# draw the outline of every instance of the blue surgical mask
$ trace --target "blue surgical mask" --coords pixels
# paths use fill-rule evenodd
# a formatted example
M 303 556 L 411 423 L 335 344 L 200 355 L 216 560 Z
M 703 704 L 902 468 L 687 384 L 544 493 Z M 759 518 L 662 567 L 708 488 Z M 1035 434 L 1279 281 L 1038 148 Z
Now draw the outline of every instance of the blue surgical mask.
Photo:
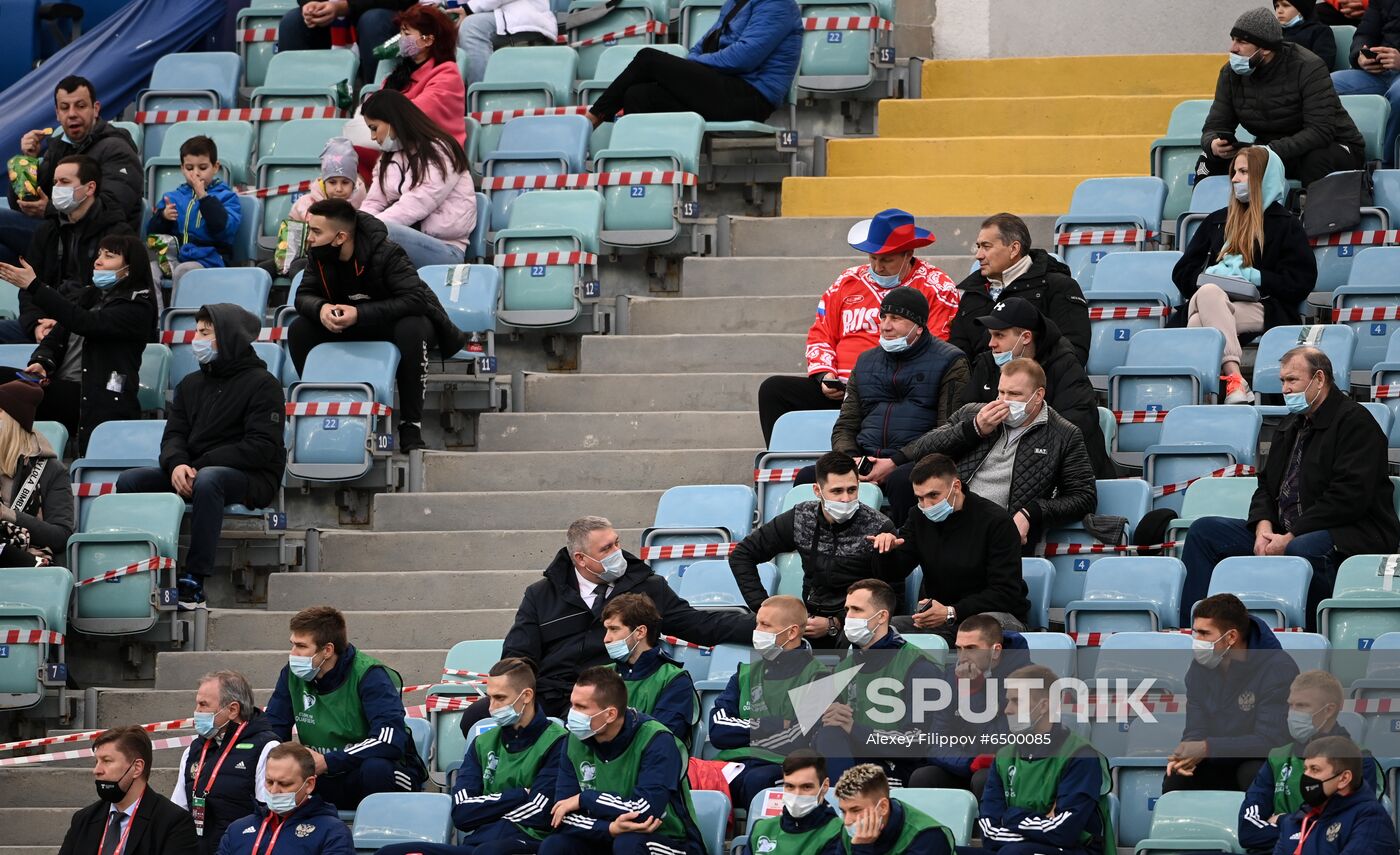
M 300 656 L 292 654 L 288 656 L 289 671 L 295 676 L 304 681 L 311 681 L 318 675 L 320 665 L 315 664 L 315 656 Z
M 1254 73 L 1255 68 L 1250 61 L 1251 57 L 1244 57 L 1232 52 L 1228 55 L 1229 64 L 1232 71 L 1239 76 L 1248 76 Z
M 627 636 L 612 642 L 605 643 L 605 649 L 607 654 L 611 660 L 619 662 L 627 660 L 630 656 L 635 646 L 627 642 L 635 632 Z
M 911 346 L 907 336 L 893 339 L 879 338 L 880 347 L 887 353 L 895 354 L 908 350 Z
M 599 562 L 603 570 L 598 574 L 602 581 L 609 584 L 619 579 L 625 574 L 627 567 L 627 560 L 620 547 L 608 555 Z
M 953 511 L 952 505 L 946 498 L 933 505 L 928 507 L 920 507 L 921 511 L 929 521 L 937 523 L 945 520 L 950 516 Z
M 1313 385 L 1311 380 L 1306 387 L 1301 392 L 1284 393 L 1285 404 L 1289 412 L 1293 414 L 1299 414 L 1307 412 L 1311 406 L 1308 396 L 1308 390 Z
M 207 739 L 213 736 L 220 728 L 216 721 L 218 712 L 197 712 L 193 713 L 194 723 L 194 727 L 198 735 Z
M 1248 203 L 1250 199 L 1248 183 L 1246 182 L 1232 183 L 1232 188 L 1234 196 L 1240 203 Z
M 997 366 L 1004 366 L 1014 359 L 1013 351 L 1009 350 L 993 354 L 994 361 Z
M 402 150 L 402 146 L 398 139 L 392 135 L 386 137 L 384 141 L 379 144 L 381 151 L 387 153 L 394 153 Z
M 872 282 L 879 287 L 885 289 L 893 288 L 898 286 L 902 279 L 902 271 L 886 276 L 875 273 L 873 267 L 869 270 L 868 274 Z
M 492 718 L 500 727 L 509 727 L 515 725 L 522 716 L 521 711 L 517 710 L 514 705 L 523 695 L 523 689 L 515 700 L 508 704 L 497 709 L 489 711 Z
M 286 816 L 297 808 L 297 796 L 305 786 L 307 782 L 303 782 L 303 786 L 292 792 L 267 794 L 267 805 L 270 810 L 280 816 Z
M 1285 28 L 1291 28 L 1303 23 L 1303 18 L 1301 14 L 1297 14 L 1290 20 L 1286 23 L 1282 25 Z
M 95 270 L 92 277 L 93 285 L 99 289 L 106 290 L 114 286 L 119 280 L 118 272 L 110 270 Z
M 203 365 L 207 365 L 213 361 L 217 356 L 214 341 L 210 339 L 196 339 L 191 342 L 191 351 L 198 364 Z
M 1291 711 L 1287 715 L 1287 726 L 1291 737 L 1298 743 L 1305 744 L 1312 739 L 1318 730 L 1313 714 L 1301 711 Z
M 572 735 L 581 740 L 585 740 L 595 735 L 597 731 L 592 726 L 593 716 L 589 716 L 574 709 L 569 709 L 566 721 L 566 728 Z

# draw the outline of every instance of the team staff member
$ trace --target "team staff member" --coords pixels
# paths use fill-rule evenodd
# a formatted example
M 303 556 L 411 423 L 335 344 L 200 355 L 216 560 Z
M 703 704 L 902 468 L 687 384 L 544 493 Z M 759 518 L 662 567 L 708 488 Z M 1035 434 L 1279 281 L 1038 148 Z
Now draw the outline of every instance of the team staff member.
M 837 855 L 844 852 L 843 828 L 841 820 L 826 797 L 829 787 L 825 761 L 821 756 L 807 749 L 798 749 L 783 761 L 782 797 L 783 807 L 781 815 L 760 819 L 756 822 L 750 835 L 751 851 L 767 853 L 801 853 L 813 855 Z
M 317 755 L 300 743 L 281 743 L 269 752 L 265 782 L 268 798 L 267 806 L 259 805 L 254 813 L 232 824 L 220 842 L 217 855 L 356 855 L 350 828 L 339 818 L 336 807 L 315 792 L 320 782 L 315 772 Z
M 861 764 L 848 769 L 837 782 L 836 791 L 846 829 L 846 851 L 855 855 L 953 855 L 954 843 L 951 831 L 925 813 L 890 797 L 890 784 L 882 768 L 873 764 Z
M 1362 771 L 1361 750 L 1353 741 L 1344 737 L 1326 737 L 1309 743 L 1301 786 L 1305 806 L 1280 820 L 1280 834 L 1273 855 L 1391 855 L 1397 851 L 1397 839 L 1394 826 L 1385 806 L 1361 785 Z
M 99 801 L 74 813 L 58 855 L 199 855 L 200 851 L 194 825 L 189 814 L 149 787 L 149 779 L 152 762 L 152 744 L 149 736 L 140 726 L 123 726 L 104 731 L 93 742 L 94 763 L 93 772 Z
M 699 699 L 692 677 L 683 665 L 657 646 L 661 619 L 654 604 L 645 594 L 621 594 L 606 603 L 603 613 L 605 648 L 614 668 L 624 680 L 628 694 L 628 706 L 659 721 L 685 745 L 689 745 L 693 728 L 699 713 Z

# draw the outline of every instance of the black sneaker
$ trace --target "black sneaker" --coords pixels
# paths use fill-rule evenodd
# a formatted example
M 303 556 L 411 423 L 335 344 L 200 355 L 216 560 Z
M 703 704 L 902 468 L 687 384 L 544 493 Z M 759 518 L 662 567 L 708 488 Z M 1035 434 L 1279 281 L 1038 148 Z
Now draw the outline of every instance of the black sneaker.
M 180 577 L 177 583 L 179 595 L 179 610 L 193 610 L 205 607 L 206 599 L 203 587 L 202 578 L 189 574 Z
M 407 423 L 402 423 L 399 428 L 399 450 L 406 454 L 414 450 L 425 449 L 427 445 L 423 439 L 420 426 Z

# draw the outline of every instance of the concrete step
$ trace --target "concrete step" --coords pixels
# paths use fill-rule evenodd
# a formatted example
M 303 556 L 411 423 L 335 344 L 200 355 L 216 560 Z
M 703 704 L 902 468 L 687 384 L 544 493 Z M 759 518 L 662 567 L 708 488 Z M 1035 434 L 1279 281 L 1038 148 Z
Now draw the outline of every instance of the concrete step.
M 374 497 L 374 527 L 377 532 L 434 532 L 503 529 L 527 520 L 546 529 L 561 531 L 581 515 L 580 509 L 597 500 L 597 491 L 581 491 L 415 493 L 379 494 Z M 610 491 L 607 496 L 608 518 L 616 525 L 626 528 L 640 528 L 651 524 L 662 491 L 658 490 Z M 752 422 L 753 414 L 744 414 Z
M 4 793 L 4 804 L 9 807 L 83 807 L 96 800 L 91 769 L 67 768 L 44 768 L 40 766 L 0 767 L 0 793 Z M 150 783 L 160 794 L 168 796 L 173 789 L 178 777 L 177 769 L 153 769 Z M 0 847 L 0 855 L 6 855 L 6 848 Z
M 769 255 L 762 256 L 705 257 L 691 256 L 683 260 L 681 293 L 687 298 L 720 298 L 728 301 L 734 312 L 743 313 L 750 301 L 765 300 L 771 297 L 804 297 L 807 301 L 802 323 L 810 325 L 818 297 L 833 283 L 841 272 L 866 261 L 865 257 L 789 257 Z M 970 252 L 965 255 L 920 255 L 924 260 L 946 271 L 956 280 L 961 280 L 970 268 L 973 257 Z M 634 329 L 647 332 L 664 332 L 672 330 L 641 327 L 636 319 L 638 301 L 633 301 Z M 943 248 L 944 234 L 936 233 L 939 242 L 927 249 Z M 654 300 L 658 304 L 676 302 L 675 298 Z M 711 324 L 716 321 L 706 318 L 703 323 Z
M 903 180 L 832 185 L 830 192 L 847 191 L 838 212 L 797 213 L 798 208 L 789 209 L 786 187 L 796 179 L 785 180 L 783 203 L 783 217 L 730 217 L 730 256 L 807 257 L 819 252 L 844 252 L 849 246 L 846 239 L 851 226 L 887 206 L 879 197 L 898 188 L 909 203 L 899 206 L 916 215 L 918 227 L 930 229 L 937 241 L 920 252 L 926 257 L 937 257 L 932 261 L 947 270 L 966 270 L 974 253 L 973 248 L 982 220 L 998 211 L 1012 211 L 1025 218 L 1035 246 L 1047 246 L 1053 232 L 1054 220 L 1065 208 L 1036 217 L 1042 211 L 1013 208 L 998 195 L 980 197 L 977 205 L 954 211 L 902 190 Z M 831 269 L 807 285 L 814 299 L 832 283 L 839 270 Z M 750 293 L 746 282 L 737 281 L 727 290 L 711 294 L 684 293 L 688 296 L 718 296 Z M 962 263 L 940 261 L 947 255 L 963 255 Z M 772 273 L 777 276 L 788 275 L 780 269 Z M 810 178 L 804 181 L 818 182 L 826 179 Z M 683 275 L 682 290 L 687 288 Z
M 513 491 L 524 485 L 548 485 L 548 489 L 575 490 L 590 489 L 601 490 L 666 489 L 677 484 L 752 483 L 752 464 L 758 449 L 705 449 L 702 437 L 677 437 L 673 450 L 613 450 L 451 453 L 425 453 L 425 483 L 429 489 L 456 489 L 464 491 Z M 606 502 L 601 502 L 594 512 L 606 511 Z M 473 555 L 465 549 L 461 554 Z
M 190 716 L 194 704 L 194 687 L 160 691 L 149 689 L 98 689 L 96 727 L 104 728 L 127 724 L 166 721 Z M 265 683 L 268 688 L 254 688 L 254 701 L 260 707 L 264 707 L 272 692 L 271 686 L 278 676 L 277 671 L 267 674 L 259 674 L 257 682 Z
M 465 638 L 501 638 L 511 625 L 518 597 L 505 608 L 494 609 L 477 599 L 462 597 L 464 611 L 437 611 L 449 607 L 425 596 L 421 590 L 418 571 L 403 580 L 377 579 L 387 586 L 375 596 L 341 600 L 340 581 L 394 575 L 357 573 L 335 574 L 277 574 L 276 600 L 282 610 L 210 610 L 208 638 L 210 648 L 228 650 L 287 650 L 288 623 L 298 608 L 328 602 L 351 609 L 356 644 L 383 648 L 448 647 Z M 357 608 L 361 603 L 376 608 L 370 612 Z M 397 603 L 408 603 L 404 608 L 388 611 Z
M 913 177 L 897 176 L 845 177 L 789 177 L 784 180 L 782 191 L 782 218 L 869 216 L 868 211 L 896 207 L 924 216 L 956 216 L 973 218 L 993 213 L 988 206 L 1019 214 L 1059 215 L 1067 210 L 1074 188 L 1085 179 L 1101 176 L 1096 172 L 1076 174 L 1035 175 L 977 174 Z M 1148 165 L 1145 156 L 1139 169 L 1129 174 L 1144 174 Z M 1033 245 L 1047 245 L 1033 236 Z
M 323 602 L 357 613 L 348 617 L 352 640 L 359 642 L 360 610 L 378 608 L 393 612 L 413 612 L 398 619 L 398 627 L 374 619 L 379 612 L 368 612 L 365 644 L 369 645 L 376 637 L 390 641 L 391 650 L 427 646 L 430 638 L 439 639 L 433 647 L 446 647 L 468 638 L 496 638 L 504 636 L 525 587 L 537 579 L 545 564 L 532 568 L 496 571 L 459 570 L 423 570 L 414 565 L 383 571 L 301 574 L 268 588 L 269 609 L 292 612 Z M 254 644 L 245 649 L 278 649 L 274 644 Z M 397 535 L 379 535 L 391 539 Z
M 524 408 L 531 412 L 577 412 L 740 411 L 756 411 L 758 386 L 774 372 L 742 373 L 615 374 L 611 375 L 526 373 Z M 694 445 L 704 442 L 699 436 L 677 437 L 677 446 Z
M 565 525 L 556 528 L 521 530 L 402 532 L 327 530 L 320 532 L 321 570 L 333 572 L 383 572 L 400 569 L 416 571 L 429 570 L 516 571 L 525 568 L 543 569 L 563 545 Z M 578 509 L 575 518 L 589 512 L 589 505 Z M 521 482 L 520 486 L 539 481 Z
M 816 298 L 810 294 L 788 296 L 721 296 L 705 298 L 632 298 L 629 309 L 631 328 L 634 333 L 652 335 L 703 333 L 726 334 L 750 334 L 803 333 L 812 323 Z
M 1166 130 L 1172 109 L 1183 100 L 1212 97 L 1208 88 L 1194 94 L 1180 94 L 1120 96 L 1108 95 L 1071 95 L 1051 97 L 1007 97 L 895 99 L 881 101 L 878 110 L 878 133 L 880 138 L 1019 136 L 1029 135 L 1098 136 L 1118 134 L 1141 134 L 1161 136 Z M 1081 140 L 1080 155 L 1092 148 Z
M 1174 54 L 926 61 L 922 67 L 922 96 L 929 98 L 977 97 L 1009 92 L 1028 98 L 1085 95 L 1155 95 L 1185 92 L 1211 92 L 1225 59 L 1221 54 Z
M 0 807 L 0 827 L 3 831 L 5 842 L 11 846 L 44 847 L 49 854 L 58 850 L 70 825 L 72 816 L 79 806 L 65 807 Z M 89 771 L 89 782 L 85 791 L 90 803 L 96 799 Z
M 582 368 L 590 374 L 644 374 L 650 372 L 665 374 L 742 367 L 747 370 L 777 373 L 804 369 L 805 329 L 799 332 L 779 333 L 586 336 L 582 339 L 580 362 Z
M 274 683 L 287 660 L 287 650 L 259 651 L 203 651 L 161 652 L 156 655 L 155 689 L 184 689 L 192 700 L 199 677 L 216 670 L 229 669 L 240 671 L 255 685 Z M 399 672 L 407 685 L 433 682 L 439 676 L 448 649 L 381 649 L 369 648 L 368 653 Z M 353 614 L 350 618 L 350 639 L 355 642 L 354 619 Z
M 1075 136 L 986 136 L 857 139 L 833 140 L 828 147 L 827 175 L 837 177 L 864 176 L 928 176 L 981 174 L 1032 175 L 1091 172 L 1106 175 L 1138 173 L 1148 166 L 1150 144 L 1159 134 Z
M 713 412 L 695 412 L 545 413 L 483 413 L 478 423 L 478 451 L 499 451 L 619 449 L 626 450 L 670 447 L 679 437 L 705 436 L 705 445 L 712 447 L 754 447 L 762 444 L 762 437 L 753 411 Z M 517 519 L 494 527 L 506 527 L 517 523 Z M 483 523 L 460 528 L 488 528 Z M 429 526 L 438 530 L 446 526 Z

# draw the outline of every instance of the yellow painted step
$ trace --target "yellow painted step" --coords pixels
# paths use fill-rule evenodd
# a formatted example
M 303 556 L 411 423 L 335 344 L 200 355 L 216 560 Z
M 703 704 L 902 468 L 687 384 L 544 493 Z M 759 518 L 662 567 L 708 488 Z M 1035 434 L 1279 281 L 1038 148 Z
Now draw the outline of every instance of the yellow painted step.
M 990 60 L 946 60 L 924 62 L 922 74 L 922 96 L 928 98 L 974 97 L 1010 93 L 1023 97 L 1090 95 L 1149 95 L 1185 92 L 1214 92 L 1216 80 L 1225 61 L 1224 43 L 1219 54 L 1188 54 L 998 59 Z
M 1089 96 L 913 99 L 880 101 L 878 112 L 878 131 L 881 138 L 902 137 L 1145 134 L 1160 136 L 1165 132 L 1173 108 L 1182 101 L 1212 97 L 1208 93 L 1138 96 Z
M 827 175 L 835 177 L 868 176 L 926 176 L 983 174 L 1051 175 L 1064 174 L 1096 174 L 1113 175 L 1140 174 L 1148 170 L 1151 135 L 1083 137 L 1046 136 L 1034 137 L 963 137 L 924 139 L 836 139 L 828 143 Z
M 782 215 L 790 217 L 814 217 L 823 216 L 868 217 L 870 211 L 896 206 L 919 216 L 985 216 L 1002 210 L 1024 215 L 1041 214 L 1054 215 L 1066 212 L 1075 186 L 1096 174 L 1072 175 L 955 175 L 931 177 L 878 176 L 874 177 L 791 177 L 784 180 L 782 188 Z

